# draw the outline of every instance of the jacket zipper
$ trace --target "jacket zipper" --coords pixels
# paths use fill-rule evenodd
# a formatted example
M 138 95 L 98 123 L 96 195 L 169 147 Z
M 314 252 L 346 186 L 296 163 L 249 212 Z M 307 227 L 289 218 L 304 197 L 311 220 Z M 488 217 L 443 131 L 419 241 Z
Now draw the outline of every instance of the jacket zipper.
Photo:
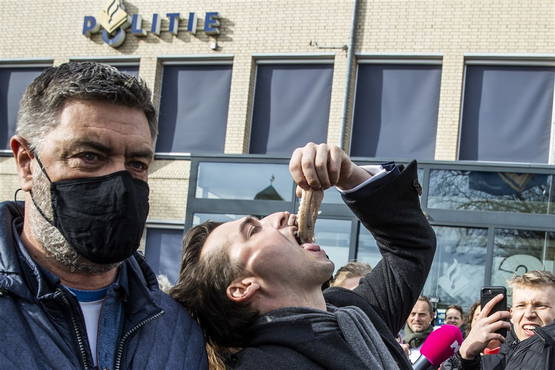
M 151 321 L 161 316 L 161 315 L 165 313 L 163 310 L 158 313 L 140 322 L 135 326 L 124 334 L 120 341 L 117 352 L 116 358 L 114 364 L 114 370 L 118 370 L 120 369 L 124 346 L 127 339 L 139 329 Z
M 506 359 L 505 366 L 507 366 L 510 362 L 512 358 L 516 356 L 516 355 L 529 349 L 534 343 L 535 342 L 529 343 L 525 343 L 525 346 L 521 345 L 521 341 L 514 340 L 512 343 L 513 347 L 513 349 L 509 355 Z
M 77 340 L 81 357 L 84 369 L 88 369 L 89 367 L 84 343 L 83 338 L 77 324 L 71 305 L 68 300 L 64 293 L 60 288 L 58 291 L 61 295 L 64 302 L 68 307 L 70 311 L 70 314 L 73 327 Z

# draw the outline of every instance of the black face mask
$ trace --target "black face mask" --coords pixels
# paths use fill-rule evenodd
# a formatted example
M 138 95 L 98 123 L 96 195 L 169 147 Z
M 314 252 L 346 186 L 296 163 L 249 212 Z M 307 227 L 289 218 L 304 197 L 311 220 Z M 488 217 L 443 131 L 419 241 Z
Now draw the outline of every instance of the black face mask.
M 37 155 L 37 160 L 43 172 L 50 183 L 51 201 L 53 213 L 53 220 L 49 220 L 38 206 L 32 197 L 33 202 L 43 217 L 51 224 L 58 229 L 67 241 L 75 250 L 78 254 L 95 263 L 104 264 L 120 262 L 131 256 L 138 248 L 145 224 L 149 209 L 149 188 L 147 183 L 141 180 L 134 179 L 128 171 L 120 171 L 105 176 L 75 179 L 53 182 L 51 181 Z

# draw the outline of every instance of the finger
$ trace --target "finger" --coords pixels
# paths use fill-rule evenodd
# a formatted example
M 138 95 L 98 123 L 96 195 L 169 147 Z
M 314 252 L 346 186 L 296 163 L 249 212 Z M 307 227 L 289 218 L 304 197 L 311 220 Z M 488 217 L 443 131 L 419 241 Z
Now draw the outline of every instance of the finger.
M 493 333 L 499 330 L 500 329 L 510 329 L 510 323 L 506 321 L 502 320 L 500 320 L 490 324 L 486 327 L 489 329 L 487 330 Z
M 338 182 L 340 177 L 340 173 L 343 156 L 342 150 L 338 146 L 334 145 L 330 149 L 329 153 L 328 168 L 328 174 L 330 181 L 330 186 L 336 185 Z
M 294 182 L 300 186 L 301 188 L 308 189 L 309 187 L 304 175 L 303 172 L 301 163 L 303 155 L 303 148 L 298 148 L 294 150 L 289 163 L 289 170 Z M 300 197 L 299 193 L 297 193 L 297 196 Z
M 481 318 L 482 317 L 488 317 L 493 307 L 499 302 L 503 299 L 503 294 L 498 294 L 482 307 L 482 311 L 480 313 Z
M 329 149 L 327 144 L 321 144 L 317 146 L 315 161 L 315 167 L 320 184 L 322 189 L 326 189 L 331 186 L 330 181 L 328 174 L 328 167 Z
M 297 198 L 301 198 L 302 196 L 302 190 L 303 190 L 298 184 L 296 187 L 295 193 Z
M 498 311 L 494 313 L 486 318 L 487 322 L 494 322 L 502 320 L 509 319 L 510 317 L 511 316 L 509 311 Z
M 321 189 L 321 186 L 315 166 L 316 154 L 316 145 L 313 143 L 308 143 L 303 149 L 301 161 L 302 170 L 304 177 L 310 188 L 315 189 Z

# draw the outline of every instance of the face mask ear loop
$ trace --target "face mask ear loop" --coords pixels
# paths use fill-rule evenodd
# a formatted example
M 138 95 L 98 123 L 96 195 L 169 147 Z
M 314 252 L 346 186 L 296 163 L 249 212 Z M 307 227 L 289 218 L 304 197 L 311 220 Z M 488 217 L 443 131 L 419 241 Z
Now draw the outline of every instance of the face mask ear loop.
M 15 191 L 14 196 L 14 203 L 16 203 L 16 210 L 21 219 L 25 217 L 21 211 L 19 206 L 17 206 L 17 195 L 19 191 L 23 191 L 21 190 L 23 189 L 19 188 Z
M 42 163 L 37 153 L 32 152 L 39 165 L 41 170 L 45 175 L 49 182 L 52 184 L 52 182 L 45 169 L 45 168 Z
M 31 198 L 32 201 L 35 207 L 39 212 L 44 219 L 53 226 L 55 226 L 52 220 L 49 219 L 44 213 L 40 207 L 39 207 L 34 198 L 32 191 L 29 191 Z M 39 158 L 38 154 L 34 153 L 34 151 L 30 151 L 34 156 L 38 163 L 42 172 L 43 172 L 50 184 L 52 184 L 52 182 L 47 173 L 42 163 Z

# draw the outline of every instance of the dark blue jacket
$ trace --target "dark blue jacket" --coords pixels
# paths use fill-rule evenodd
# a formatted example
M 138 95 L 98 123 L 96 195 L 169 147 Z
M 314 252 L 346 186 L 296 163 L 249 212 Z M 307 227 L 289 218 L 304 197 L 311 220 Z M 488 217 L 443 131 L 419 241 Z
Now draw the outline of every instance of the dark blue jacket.
M 21 254 L 13 232 L 23 224 L 14 202 L 0 203 L 0 369 L 83 369 L 92 368 L 92 360 L 81 310 L 77 300 L 59 284 L 45 277 L 41 270 L 28 255 Z M 118 340 L 114 369 L 207 369 L 207 362 L 203 334 L 196 323 L 182 307 L 167 295 L 159 290 L 156 278 L 141 256 L 137 254 L 123 263 L 119 271 L 120 292 L 125 314 L 123 326 Z

